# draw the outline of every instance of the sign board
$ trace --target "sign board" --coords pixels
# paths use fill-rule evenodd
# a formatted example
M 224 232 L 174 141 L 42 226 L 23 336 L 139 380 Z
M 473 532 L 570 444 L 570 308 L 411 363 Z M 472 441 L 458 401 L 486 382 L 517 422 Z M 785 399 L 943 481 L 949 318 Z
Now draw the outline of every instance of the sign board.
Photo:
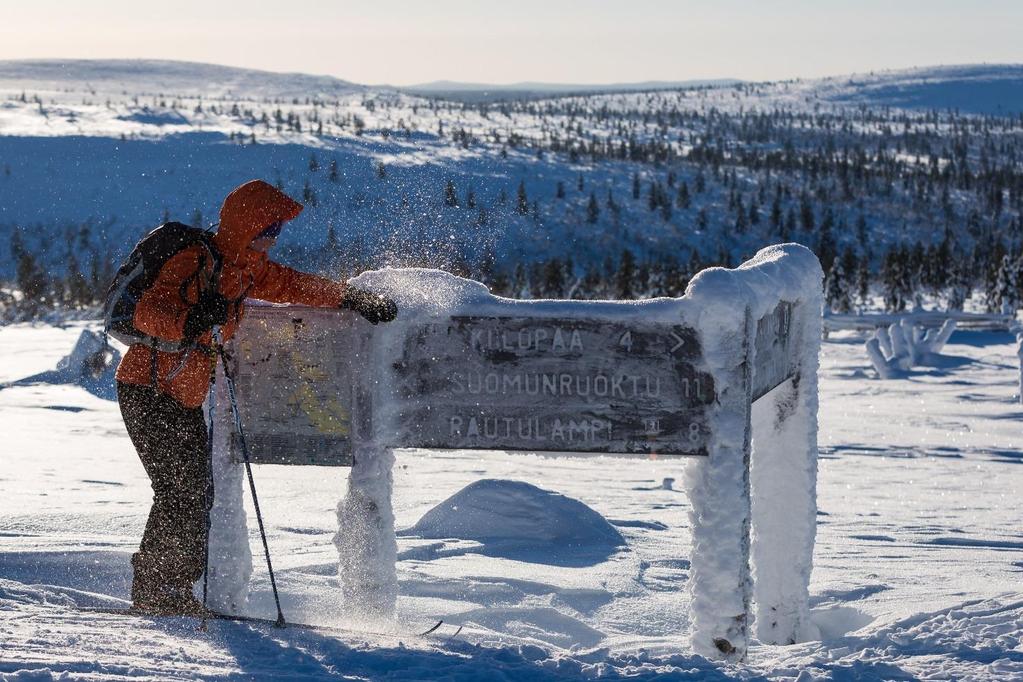
M 689 455 L 705 455 L 709 432 L 704 408 L 715 399 L 712 377 L 697 369 L 702 358 L 697 332 L 690 326 L 575 318 L 459 316 L 410 328 L 405 338 L 400 361 L 394 365 L 396 394 L 390 397 L 400 406 L 394 444 L 405 447 Z
M 355 387 L 353 363 L 358 357 L 358 349 L 353 347 L 354 334 L 337 334 L 338 311 L 251 306 L 235 343 L 231 344 L 231 366 L 237 389 L 239 411 L 251 462 L 262 464 L 290 464 L 352 466 L 352 392 Z M 237 434 L 233 434 L 231 448 L 233 461 L 242 461 Z
M 798 370 L 797 345 L 792 334 L 792 325 L 793 303 L 782 300 L 772 312 L 758 320 L 754 340 L 752 400 L 757 400 L 786 380 L 795 376 Z
M 705 456 L 711 435 L 705 408 L 716 400 L 713 377 L 701 369 L 704 358 L 696 328 L 686 325 L 615 317 L 491 315 L 438 316 L 404 326 L 388 376 L 357 371 L 372 362 L 372 330 L 345 312 L 292 307 L 252 306 L 233 349 L 232 365 L 238 388 L 240 415 L 253 463 L 350 466 L 355 443 L 370 439 L 374 429 L 390 447 L 404 447 Z M 782 302 L 756 323 L 753 347 L 753 401 L 798 372 L 791 302 Z M 383 425 L 372 423 L 380 414 L 393 421 Z M 232 447 L 234 461 L 242 459 L 236 441 Z

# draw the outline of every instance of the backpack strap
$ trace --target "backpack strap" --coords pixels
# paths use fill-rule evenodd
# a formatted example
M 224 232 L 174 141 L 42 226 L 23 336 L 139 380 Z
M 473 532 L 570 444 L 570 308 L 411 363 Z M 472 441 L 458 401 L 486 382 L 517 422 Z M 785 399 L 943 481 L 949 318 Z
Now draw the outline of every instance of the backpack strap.
M 150 346 L 151 356 L 151 367 L 150 376 L 152 388 L 155 390 L 159 390 L 158 379 L 158 360 L 156 344 L 154 339 Z
M 187 298 L 187 289 L 194 282 L 198 283 L 199 278 L 206 270 L 208 256 L 213 265 L 213 271 L 210 277 L 205 278 L 207 287 L 212 287 L 215 292 L 218 288 L 223 267 L 223 260 L 219 252 L 213 244 L 207 233 L 203 233 L 198 242 L 202 249 L 199 255 L 199 265 L 195 272 L 181 283 L 179 290 L 179 298 L 187 305 L 191 305 Z M 199 285 L 199 292 L 202 293 L 203 287 Z

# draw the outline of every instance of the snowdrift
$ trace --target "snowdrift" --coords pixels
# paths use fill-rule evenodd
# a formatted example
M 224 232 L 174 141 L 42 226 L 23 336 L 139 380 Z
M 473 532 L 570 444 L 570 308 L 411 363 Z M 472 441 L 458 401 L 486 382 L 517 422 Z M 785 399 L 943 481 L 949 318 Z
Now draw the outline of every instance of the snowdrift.
M 621 534 L 601 515 L 578 500 L 519 481 L 484 479 L 472 483 L 431 509 L 413 526 L 400 535 L 434 539 L 456 539 L 477 541 L 482 546 L 477 552 L 490 556 L 562 565 L 590 565 L 603 561 L 626 544 Z

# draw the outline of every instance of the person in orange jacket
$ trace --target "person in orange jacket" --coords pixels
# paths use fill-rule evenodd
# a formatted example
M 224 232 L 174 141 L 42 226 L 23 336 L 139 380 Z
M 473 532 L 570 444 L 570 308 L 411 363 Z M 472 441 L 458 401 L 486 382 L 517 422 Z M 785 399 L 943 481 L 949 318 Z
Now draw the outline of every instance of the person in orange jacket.
M 206 492 L 211 475 L 207 453 L 208 431 L 201 409 L 216 365 L 213 328 L 219 325 L 223 342 L 231 339 L 245 310 L 244 299 L 353 309 L 374 324 L 394 320 L 398 311 L 393 301 L 350 286 L 288 268 L 270 260 L 267 255 L 285 223 L 297 217 L 304 207 L 271 185 L 255 179 L 233 190 L 223 202 L 218 230 L 211 240 L 219 255 L 219 278 L 213 256 L 204 244 L 192 245 L 169 259 L 135 307 L 134 325 L 141 331 L 162 340 L 188 340 L 188 349 L 170 354 L 140 343 L 131 346 L 121 361 L 116 374 L 119 405 L 126 428 L 153 486 L 154 499 L 139 550 L 133 556 L 132 602 L 137 609 L 157 613 L 201 613 L 203 609 L 191 593 L 204 568 L 207 505 Z

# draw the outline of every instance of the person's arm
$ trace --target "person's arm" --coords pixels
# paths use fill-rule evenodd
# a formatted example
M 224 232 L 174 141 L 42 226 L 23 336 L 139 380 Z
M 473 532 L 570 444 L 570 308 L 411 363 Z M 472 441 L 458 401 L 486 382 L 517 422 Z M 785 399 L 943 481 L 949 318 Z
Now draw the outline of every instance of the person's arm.
M 250 297 L 277 303 L 291 303 L 322 307 L 339 307 L 353 310 L 373 324 L 393 321 L 397 314 L 397 307 L 394 302 L 379 295 L 324 278 L 298 271 L 271 261 L 267 261 L 262 273 L 249 292 Z
M 295 270 L 272 261 L 267 261 L 258 279 L 248 293 L 249 297 L 275 303 L 284 303 L 301 304 L 320 307 L 340 307 L 343 303 L 347 285 L 324 278 Z

